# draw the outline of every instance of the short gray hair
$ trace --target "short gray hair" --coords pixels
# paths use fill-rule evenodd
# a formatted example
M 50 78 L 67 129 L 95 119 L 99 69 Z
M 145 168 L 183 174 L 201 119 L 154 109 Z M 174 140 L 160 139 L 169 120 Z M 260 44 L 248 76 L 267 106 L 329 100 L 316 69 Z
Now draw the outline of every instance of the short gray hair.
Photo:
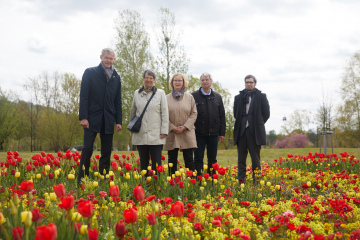
M 213 82 L 213 79 L 210 73 L 206 72 L 205 72 L 201 74 L 200 79 L 200 81 L 202 77 L 209 77 Z
M 156 76 L 154 71 L 149 69 L 148 69 L 146 70 L 145 70 L 143 74 L 143 78 L 145 78 L 145 76 L 147 73 L 150 77 L 151 75 L 156 81 Z
M 110 48 L 104 48 L 103 50 L 102 48 L 101 55 L 104 56 L 105 54 L 106 53 L 111 54 L 112 52 L 115 57 L 115 52 Z

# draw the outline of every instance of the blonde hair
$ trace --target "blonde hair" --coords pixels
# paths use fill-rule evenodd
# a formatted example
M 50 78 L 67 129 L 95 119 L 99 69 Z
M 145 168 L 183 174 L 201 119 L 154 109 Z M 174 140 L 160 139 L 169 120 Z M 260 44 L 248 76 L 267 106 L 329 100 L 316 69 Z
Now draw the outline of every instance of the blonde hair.
M 173 81 L 176 76 L 180 76 L 182 77 L 184 82 L 183 83 L 183 88 L 187 88 L 188 84 L 188 81 L 184 74 L 180 73 L 177 73 L 172 76 L 169 84 L 171 88 L 174 88 L 173 83 Z

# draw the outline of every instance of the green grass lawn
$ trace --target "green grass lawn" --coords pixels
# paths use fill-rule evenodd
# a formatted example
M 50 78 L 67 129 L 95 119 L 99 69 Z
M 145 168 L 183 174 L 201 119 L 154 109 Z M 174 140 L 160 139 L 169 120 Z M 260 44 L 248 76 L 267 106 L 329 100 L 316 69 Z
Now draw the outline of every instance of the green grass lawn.
M 285 149 L 265 149 L 267 148 L 261 150 L 261 161 L 272 163 L 274 159 L 281 157 L 285 157 L 289 154 L 305 156 L 310 152 L 314 153 L 319 152 L 319 148 L 307 148 Z M 217 157 L 219 164 L 223 166 L 236 165 L 237 163 L 237 153 L 236 148 L 228 150 L 219 150 Z M 355 155 L 355 157 L 360 157 L 360 149 L 354 148 L 334 148 L 334 153 L 338 154 L 342 152 L 346 152 L 350 155 Z M 41 152 L 20 152 L 20 156 L 25 160 L 29 159 L 35 154 Z M 116 151 L 111 154 L 117 154 L 121 156 L 123 154 L 130 155 L 131 151 Z M 0 152 L 0 161 L 6 161 L 6 152 Z M 178 159 L 183 163 L 182 153 L 179 153 Z M 251 163 L 250 156 L 248 156 L 247 163 L 249 164 Z M 163 155 L 167 158 L 167 151 L 163 151 Z M 101 153 L 99 151 L 95 151 L 93 155 Z M 207 163 L 206 156 L 206 151 L 205 154 L 204 162 Z M 330 148 L 327 153 L 330 154 L 332 149 Z M 138 156 L 138 152 L 135 152 L 135 155 Z M 56 157 L 56 152 L 52 154 Z

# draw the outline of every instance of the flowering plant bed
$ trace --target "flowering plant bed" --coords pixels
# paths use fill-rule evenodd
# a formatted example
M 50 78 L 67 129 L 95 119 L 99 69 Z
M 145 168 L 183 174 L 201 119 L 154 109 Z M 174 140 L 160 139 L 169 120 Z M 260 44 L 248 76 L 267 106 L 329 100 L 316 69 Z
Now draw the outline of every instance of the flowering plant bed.
M 326 155 L 317 153 L 303 156 L 289 154 L 288 157 L 275 159 L 273 164 L 263 164 L 262 169 L 255 172 L 261 179 L 257 184 L 253 184 L 251 166 L 247 170 L 247 181 L 237 180 L 237 166 L 204 166 L 205 170 L 216 170 L 212 176 L 206 173 L 201 176 L 180 166 L 172 177 L 167 174 L 172 165 L 166 163 L 165 158 L 162 166 L 157 166 L 157 172 L 150 170 L 139 170 L 139 161 L 133 153 L 129 156 L 112 156 L 110 173 L 99 174 L 97 166 L 98 154 L 91 161 L 90 174 L 79 187 L 76 178 L 79 168 L 80 154 L 68 152 L 55 155 L 43 153 L 34 155 L 31 159 L 25 160 L 16 152 L 8 152 L 7 160 L 0 163 L 0 239 L 279 239 L 360 239 L 360 224 L 359 161 L 346 153 Z

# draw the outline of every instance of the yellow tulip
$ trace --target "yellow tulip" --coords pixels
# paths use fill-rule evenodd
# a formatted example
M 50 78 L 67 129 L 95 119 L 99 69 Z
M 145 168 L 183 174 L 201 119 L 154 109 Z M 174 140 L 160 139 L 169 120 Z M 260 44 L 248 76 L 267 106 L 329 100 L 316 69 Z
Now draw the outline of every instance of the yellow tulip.
M 93 187 L 97 187 L 98 186 L 98 182 L 96 181 L 93 182 Z
M 179 171 L 176 171 L 175 174 L 178 178 L 181 174 Z
M 82 235 L 84 235 L 88 233 L 88 229 L 87 231 L 88 227 L 88 225 L 82 225 L 80 231 Z
M 55 201 L 57 197 L 55 193 L 53 192 L 48 195 L 50 195 L 50 199 L 53 201 Z
M 269 187 L 271 186 L 271 183 L 269 182 L 268 181 L 266 185 Z
M 276 190 L 280 190 L 281 186 L 280 185 L 276 185 L 275 188 Z
M 143 175 L 143 176 L 147 173 L 147 169 L 146 171 L 145 169 L 141 171 L 141 175 Z
M 126 179 L 129 180 L 130 179 L 130 175 L 126 175 Z
M 167 178 L 167 181 L 170 181 L 171 179 L 171 177 L 169 175 Z
M 68 179 L 75 179 L 75 178 L 74 174 L 68 174 Z
M 173 167 L 173 163 L 169 163 L 169 166 L 170 168 Z
M 309 180 L 307 183 L 308 188 L 309 187 L 311 186 L 311 182 Z
M 265 182 L 266 181 L 261 180 L 260 183 L 261 186 L 264 186 Z
M 16 172 L 15 175 L 16 178 L 19 178 L 20 176 L 20 172 Z
M 118 171 L 121 171 L 122 168 L 120 167 L 118 167 Z
M 243 189 L 245 187 L 244 183 L 241 183 L 240 187 Z
M 98 172 L 94 172 L 94 176 L 98 176 Z
M 111 181 L 110 183 L 110 187 L 114 186 L 115 185 L 114 181 Z
M 109 178 L 109 174 L 107 174 L 104 176 L 108 179 Z
M 186 171 L 182 168 L 178 171 L 180 171 L 180 173 L 184 173 Z
M 100 179 L 104 180 L 105 176 L 104 178 L 104 175 L 100 175 Z
M 148 166 L 147 169 L 150 170 L 151 170 L 151 166 Z
M 217 184 L 217 179 L 215 179 L 213 180 L 214 184 Z
M 0 225 L 3 225 L 6 221 L 6 220 L 1 212 L 0 213 Z
M 41 178 L 41 174 L 36 174 L 36 178 L 39 179 Z
M 205 186 L 208 184 L 206 182 L 202 182 L 202 185 Z
M 26 223 L 24 222 L 27 220 L 27 216 L 30 215 L 30 221 L 32 218 L 32 212 L 30 211 L 25 211 L 21 212 L 21 218 L 22 222 Z
M 61 173 L 57 170 L 54 171 L 55 176 L 59 175 Z
M 167 170 L 168 169 L 168 165 L 166 164 L 162 166 L 165 168 L 163 169 Z
M 45 166 L 45 171 L 50 171 L 50 166 L 48 165 Z
M 151 182 L 149 181 L 151 181 L 151 177 L 149 176 L 147 177 L 147 181 Z

